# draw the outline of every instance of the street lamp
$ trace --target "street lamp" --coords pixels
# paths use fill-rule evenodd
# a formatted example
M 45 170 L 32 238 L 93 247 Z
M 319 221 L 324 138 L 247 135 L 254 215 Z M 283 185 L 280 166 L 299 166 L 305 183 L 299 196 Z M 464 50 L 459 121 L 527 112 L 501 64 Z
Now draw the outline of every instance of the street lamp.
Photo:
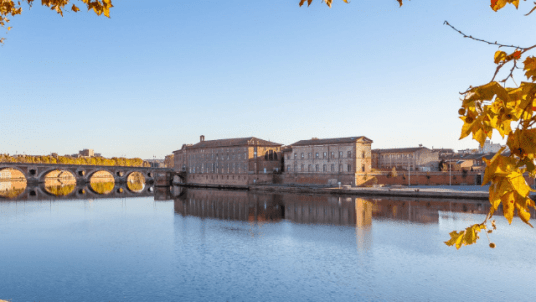
M 449 186 L 453 185 L 452 184 L 451 182 L 452 178 L 452 162 L 450 162 L 449 165 Z

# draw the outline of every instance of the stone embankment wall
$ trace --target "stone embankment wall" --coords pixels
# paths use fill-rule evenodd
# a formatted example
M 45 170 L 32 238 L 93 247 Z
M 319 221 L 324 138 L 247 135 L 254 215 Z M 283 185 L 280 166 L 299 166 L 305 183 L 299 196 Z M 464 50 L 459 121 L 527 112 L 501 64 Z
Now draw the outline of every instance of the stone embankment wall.
M 375 172 L 365 175 L 367 176 L 356 177 L 357 186 L 365 186 L 377 184 L 382 185 L 450 185 L 480 185 L 483 180 L 484 174 L 483 172 L 470 172 L 465 173 L 461 172 L 413 172 L 410 174 L 406 171 L 400 171 L 396 177 L 392 176 L 391 172 Z M 525 179 L 530 186 L 534 186 L 536 181 L 525 173 Z
M 273 181 L 273 174 L 268 173 L 266 174 L 188 174 L 185 182 L 187 185 L 198 186 L 221 187 L 246 187 L 253 184 L 271 184 Z
M 273 184 L 300 184 L 323 185 L 328 185 L 337 186 L 338 182 L 341 182 L 342 185 L 349 185 L 354 186 L 355 184 L 356 174 L 336 174 L 314 173 L 284 173 L 282 174 L 275 174 L 273 180 Z

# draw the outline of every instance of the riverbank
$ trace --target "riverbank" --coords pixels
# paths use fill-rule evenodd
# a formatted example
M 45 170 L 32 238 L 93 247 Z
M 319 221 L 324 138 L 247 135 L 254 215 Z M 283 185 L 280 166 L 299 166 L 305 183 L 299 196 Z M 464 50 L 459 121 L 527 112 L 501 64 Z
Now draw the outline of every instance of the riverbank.
M 489 186 L 417 186 L 405 187 L 401 186 L 381 187 L 356 187 L 334 188 L 307 186 L 288 186 L 266 185 L 256 185 L 254 186 L 249 186 L 249 190 L 253 191 L 272 192 L 299 193 L 329 194 L 342 195 L 371 196 L 402 197 L 430 198 L 451 199 L 470 199 L 485 200 L 489 199 Z M 536 194 L 532 193 L 530 197 L 535 198 Z
M 207 185 L 179 184 L 184 187 L 205 188 L 236 190 L 245 190 L 275 193 L 295 193 L 318 194 L 346 195 L 365 196 L 400 197 L 425 198 L 454 199 L 464 199 L 489 200 L 489 185 L 483 186 L 460 185 L 450 186 L 399 186 L 377 187 L 354 187 L 344 186 L 343 188 L 308 185 L 270 185 L 266 184 L 262 185 L 235 186 Z M 532 192 L 531 198 L 536 198 L 536 193 Z

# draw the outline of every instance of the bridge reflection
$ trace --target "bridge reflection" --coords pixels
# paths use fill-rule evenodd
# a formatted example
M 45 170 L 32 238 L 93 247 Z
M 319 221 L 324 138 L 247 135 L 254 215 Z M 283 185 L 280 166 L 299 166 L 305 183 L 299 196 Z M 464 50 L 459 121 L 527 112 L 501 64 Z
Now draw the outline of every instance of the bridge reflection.
M 28 185 L 17 182 L 0 182 L 4 189 L 0 191 L 0 202 L 11 201 L 67 200 L 84 199 L 118 198 L 139 197 L 154 196 L 154 187 L 150 186 L 144 186 L 143 190 L 134 192 L 128 188 L 127 184 L 123 183 L 104 182 L 96 183 L 92 183 L 84 185 L 65 184 L 55 185 L 45 185 L 44 183 L 36 185 Z

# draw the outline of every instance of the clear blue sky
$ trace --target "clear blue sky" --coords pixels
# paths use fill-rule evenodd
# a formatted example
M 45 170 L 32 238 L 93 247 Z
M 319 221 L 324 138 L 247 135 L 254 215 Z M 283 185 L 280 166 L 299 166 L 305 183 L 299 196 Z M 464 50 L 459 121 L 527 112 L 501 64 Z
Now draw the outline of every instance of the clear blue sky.
M 353 1 L 349 4 L 336 0 L 331 9 L 317 0 L 308 8 L 298 6 L 298 0 L 248 1 L 244 0 L 164 1 L 115 0 L 110 19 L 86 12 L 66 13 L 63 18 L 36 2 L 34 7 L 13 18 L 6 42 L 0 49 L 0 153 L 47 154 L 51 152 L 70 154 L 89 147 L 108 157 L 125 155 L 129 157 L 162 158 L 185 143 L 196 143 L 202 133 L 209 139 L 255 136 L 285 144 L 313 137 L 337 137 L 363 135 L 374 140 L 373 148 L 404 147 L 422 144 L 428 147 L 462 148 L 477 147 L 471 139 L 458 140 L 462 122 L 458 119 L 459 93 L 470 85 L 485 84 L 494 72 L 493 55 L 497 48 L 463 38 L 442 23 L 446 20 L 469 34 L 490 40 L 525 45 L 534 44 L 535 16 L 522 17 L 531 8 L 528 2 L 522 2 L 519 12 L 511 5 L 498 13 L 492 12 L 487 1 L 407 1 L 401 9 L 394 0 Z

